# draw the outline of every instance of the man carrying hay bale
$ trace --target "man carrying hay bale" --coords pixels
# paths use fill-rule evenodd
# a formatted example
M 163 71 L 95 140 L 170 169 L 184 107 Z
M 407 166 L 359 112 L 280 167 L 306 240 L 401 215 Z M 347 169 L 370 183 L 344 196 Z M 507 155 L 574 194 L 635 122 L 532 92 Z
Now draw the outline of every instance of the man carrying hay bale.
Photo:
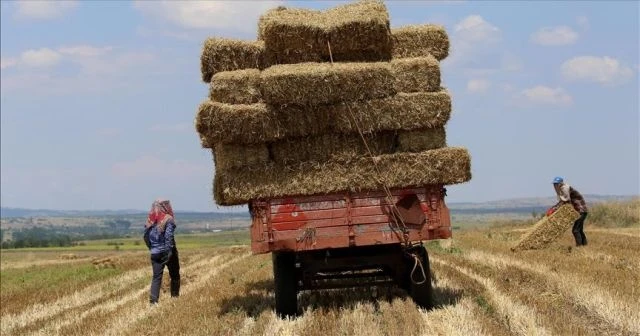
M 572 230 L 576 243 L 576 246 L 582 246 L 587 245 L 587 239 L 583 229 L 584 222 L 588 214 L 586 203 L 582 195 L 575 189 L 564 181 L 563 177 L 556 177 L 553 181 L 554 188 L 559 199 L 558 203 L 551 208 L 550 211 L 554 211 L 564 204 L 570 203 L 573 207 L 581 216 L 574 222 Z

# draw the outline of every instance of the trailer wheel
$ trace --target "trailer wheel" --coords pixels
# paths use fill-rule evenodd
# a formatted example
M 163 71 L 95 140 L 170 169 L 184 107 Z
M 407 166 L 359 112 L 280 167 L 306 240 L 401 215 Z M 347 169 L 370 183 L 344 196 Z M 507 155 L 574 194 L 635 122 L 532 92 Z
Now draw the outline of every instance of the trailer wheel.
M 433 308 L 435 304 L 433 290 L 431 280 L 431 274 L 428 254 L 424 246 L 419 246 L 414 251 L 422 264 L 426 279 L 424 279 L 418 267 L 413 275 L 414 280 L 417 282 L 425 281 L 423 283 L 419 284 L 414 283 L 411 279 L 411 272 L 415 264 L 415 260 L 413 258 L 407 259 L 407 280 L 409 289 L 408 292 L 416 304 L 422 308 L 427 309 Z
M 297 287 L 295 269 L 295 254 L 288 252 L 274 252 L 272 255 L 275 289 L 275 302 L 276 314 L 282 318 L 290 316 L 295 316 L 297 313 Z

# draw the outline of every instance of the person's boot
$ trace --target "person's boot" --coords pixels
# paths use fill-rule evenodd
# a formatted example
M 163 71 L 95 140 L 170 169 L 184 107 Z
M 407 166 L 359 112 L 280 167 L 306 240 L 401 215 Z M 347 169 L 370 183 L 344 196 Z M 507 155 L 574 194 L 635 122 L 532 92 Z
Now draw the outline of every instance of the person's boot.
M 583 231 L 581 234 L 582 241 L 582 245 L 585 246 L 587 245 L 587 239 L 585 234 L 584 233 Z

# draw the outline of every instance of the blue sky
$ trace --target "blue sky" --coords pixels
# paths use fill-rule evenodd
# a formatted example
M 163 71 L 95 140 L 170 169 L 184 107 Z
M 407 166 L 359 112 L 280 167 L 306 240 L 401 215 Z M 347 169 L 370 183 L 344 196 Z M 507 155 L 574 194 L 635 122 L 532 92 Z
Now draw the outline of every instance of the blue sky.
M 201 148 L 193 124 L 197 105 L 207 97 L 207 85 L 200 81 L 199 60 L 202 43 L 207 36 L 255 39 L 257 18 L 263 11 L 281 2 L 103 1 L 77 2 L 1 1 L 1 206 L 61 209 L 89 209 L 145 208 L 158 196 L 170 198 L 177 209 L 209 211 L 242 210 L 214 205 L 211 194 L 213 164 L 210 152 Z M 420 22 L 444 24 L 452 42 L 450 56 L 442 62 L 443 84 L 452 92 L 454 112 L 447 126 L 448 146 L 467 146 L 472 156 L 473 179 L 469 183 L 450 187 L 448 202 L 493 200 L 516 197 L 553 196 L 551 178 L 560 174 L 584 194 L 639 194 L 639 170 L 639 4 L 634 1 L 497 2 L 481 1 L 387 1 L 393 27 Z M 301 1 L 288 4 L 299 7 L 326 8 L 338 3 Z

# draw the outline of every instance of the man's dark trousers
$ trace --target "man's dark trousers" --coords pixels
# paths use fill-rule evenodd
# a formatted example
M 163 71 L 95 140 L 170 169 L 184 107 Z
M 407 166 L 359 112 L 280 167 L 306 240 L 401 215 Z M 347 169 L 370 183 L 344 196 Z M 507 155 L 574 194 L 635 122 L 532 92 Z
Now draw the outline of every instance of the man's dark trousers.
M 584 223 L 585 220 L 588 214 L 587 212 L 582 212 L 579 217 L 574 223 L 572 230 L 576 243 L 576 246 L 580 246 L 587 245 L 587 239 L 583 229 Z

